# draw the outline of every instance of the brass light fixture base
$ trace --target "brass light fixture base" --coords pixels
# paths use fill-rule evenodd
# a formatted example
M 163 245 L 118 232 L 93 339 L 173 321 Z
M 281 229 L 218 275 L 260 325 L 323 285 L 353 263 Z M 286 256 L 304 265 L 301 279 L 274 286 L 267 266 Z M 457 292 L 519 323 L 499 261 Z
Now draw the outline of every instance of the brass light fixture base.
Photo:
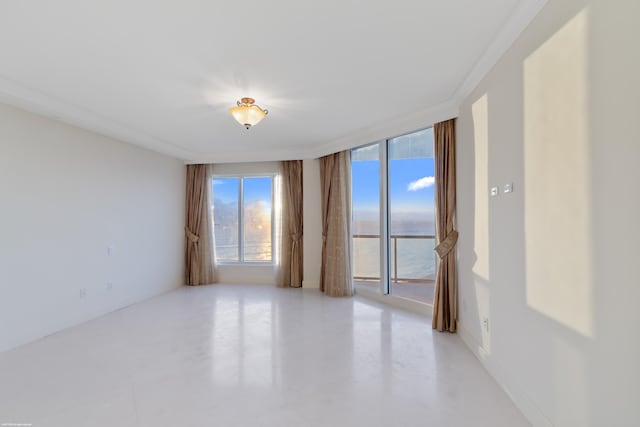
M 230 112 L 236 120 L 248 130 L 263 119 L 268 114 L 268 110 L 262 108 L 255 104 L 255 99 L 248 97 L 244 97 L 237 101 L 237 106 L 230 109 Z

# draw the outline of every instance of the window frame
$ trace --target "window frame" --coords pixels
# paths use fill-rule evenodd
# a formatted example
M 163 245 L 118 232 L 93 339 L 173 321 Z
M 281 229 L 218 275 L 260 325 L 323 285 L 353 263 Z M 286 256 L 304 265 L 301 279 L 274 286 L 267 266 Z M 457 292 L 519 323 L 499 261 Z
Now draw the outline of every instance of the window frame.
M 275 239 L 276 235 L 275 212 L 275 184 L 278 173 L 244 173 L 240 174 L 236 173 L 216 174 L 211 175 L 212 192 L 215 200 L 215 187 L 212 182 L 216 179 L 227 179 L 234 178 L 238 179 L 238 261 L 213 259 L 216 265 L 245 265 L 264 266 L 275 265 Z M 244 182 L 245 178 L 270 178 L 271 180 L 271 240 L 271 259 L 263 261 L 257 260 L 244 260 Z M 214 214 L 211 219 L 213 229 L 215 230 L 215 207 Z

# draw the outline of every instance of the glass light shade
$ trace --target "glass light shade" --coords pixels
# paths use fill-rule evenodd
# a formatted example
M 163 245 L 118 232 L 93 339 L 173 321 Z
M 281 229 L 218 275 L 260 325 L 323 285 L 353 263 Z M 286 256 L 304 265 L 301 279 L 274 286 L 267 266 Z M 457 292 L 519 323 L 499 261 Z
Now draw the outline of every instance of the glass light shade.
M 231 108 L 230 111 L 236 121 L 248 128 L 257 124 L 266 116 L 267 112 L 259 107 L 255 105 L 238 105 L 238 106 Z

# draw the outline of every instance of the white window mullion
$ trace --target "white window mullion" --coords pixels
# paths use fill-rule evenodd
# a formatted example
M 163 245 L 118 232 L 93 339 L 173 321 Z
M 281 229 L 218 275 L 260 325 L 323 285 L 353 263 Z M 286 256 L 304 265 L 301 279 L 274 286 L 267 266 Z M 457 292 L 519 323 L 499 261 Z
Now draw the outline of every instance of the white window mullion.
M 379 143 L 380 185 L 380 241 L 380 256 L 381 294 L 390 294 L 390 279 L 389 275 L 390 267 L 389 247 L 390 243 L 389 234 L 389 219 L 388 174 L 388 141 L 384 140 Z
M 238 228 L 238 252 L 239 250 L 238 259 L 241 264 L 244 262 L 244 177 L 240 177 L 239 181 L 238 214 L 238 219 L 239 223 Z
M 275 247 L 276 233 L 276 227 L 281 228 L 283 224 L 280 220 L 278 225 L 276 222 L 275 217 L 276 203 L 276 197 L 275 193 L 276 185 L 276 179 L 278 179 L 280 185 L 277 186 L 279 193 L 281 190 L 281 184 L 282 186 L 281 178 L 276 175 L 272 175 L 271 178 L 271 261 L 276 263 L 276 251 Z M 281 238 L 285 238 L 285 234 L 284 231 L 280 229 L 279 232 Z M 280 203 L 280 196 L 277 197 Z

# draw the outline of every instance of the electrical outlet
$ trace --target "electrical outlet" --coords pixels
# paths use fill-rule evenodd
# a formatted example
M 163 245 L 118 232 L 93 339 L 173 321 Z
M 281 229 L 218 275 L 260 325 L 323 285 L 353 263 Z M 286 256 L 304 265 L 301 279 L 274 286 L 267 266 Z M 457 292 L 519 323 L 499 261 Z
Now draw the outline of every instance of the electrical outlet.
M 111 282 L 107 282 L 106 284 L 106 288 L 108 291 L 112 290 L 113 287 L 113 283 Z
M 86 296 L 86 289 L 82 288 L 81 290 L 80 288 L 79 294 L 81 299 L 84 299 Z
M 499 188 L 497 187 L 491 187 L 490 191 L 490 195 L 493 197 L 498 196 L 499 194 Z
M 489 333 L 489 321 L 488 317 L 484 317 L 486 318 L 483 318 L 483 326 L 485 330 L 485 332 Z

